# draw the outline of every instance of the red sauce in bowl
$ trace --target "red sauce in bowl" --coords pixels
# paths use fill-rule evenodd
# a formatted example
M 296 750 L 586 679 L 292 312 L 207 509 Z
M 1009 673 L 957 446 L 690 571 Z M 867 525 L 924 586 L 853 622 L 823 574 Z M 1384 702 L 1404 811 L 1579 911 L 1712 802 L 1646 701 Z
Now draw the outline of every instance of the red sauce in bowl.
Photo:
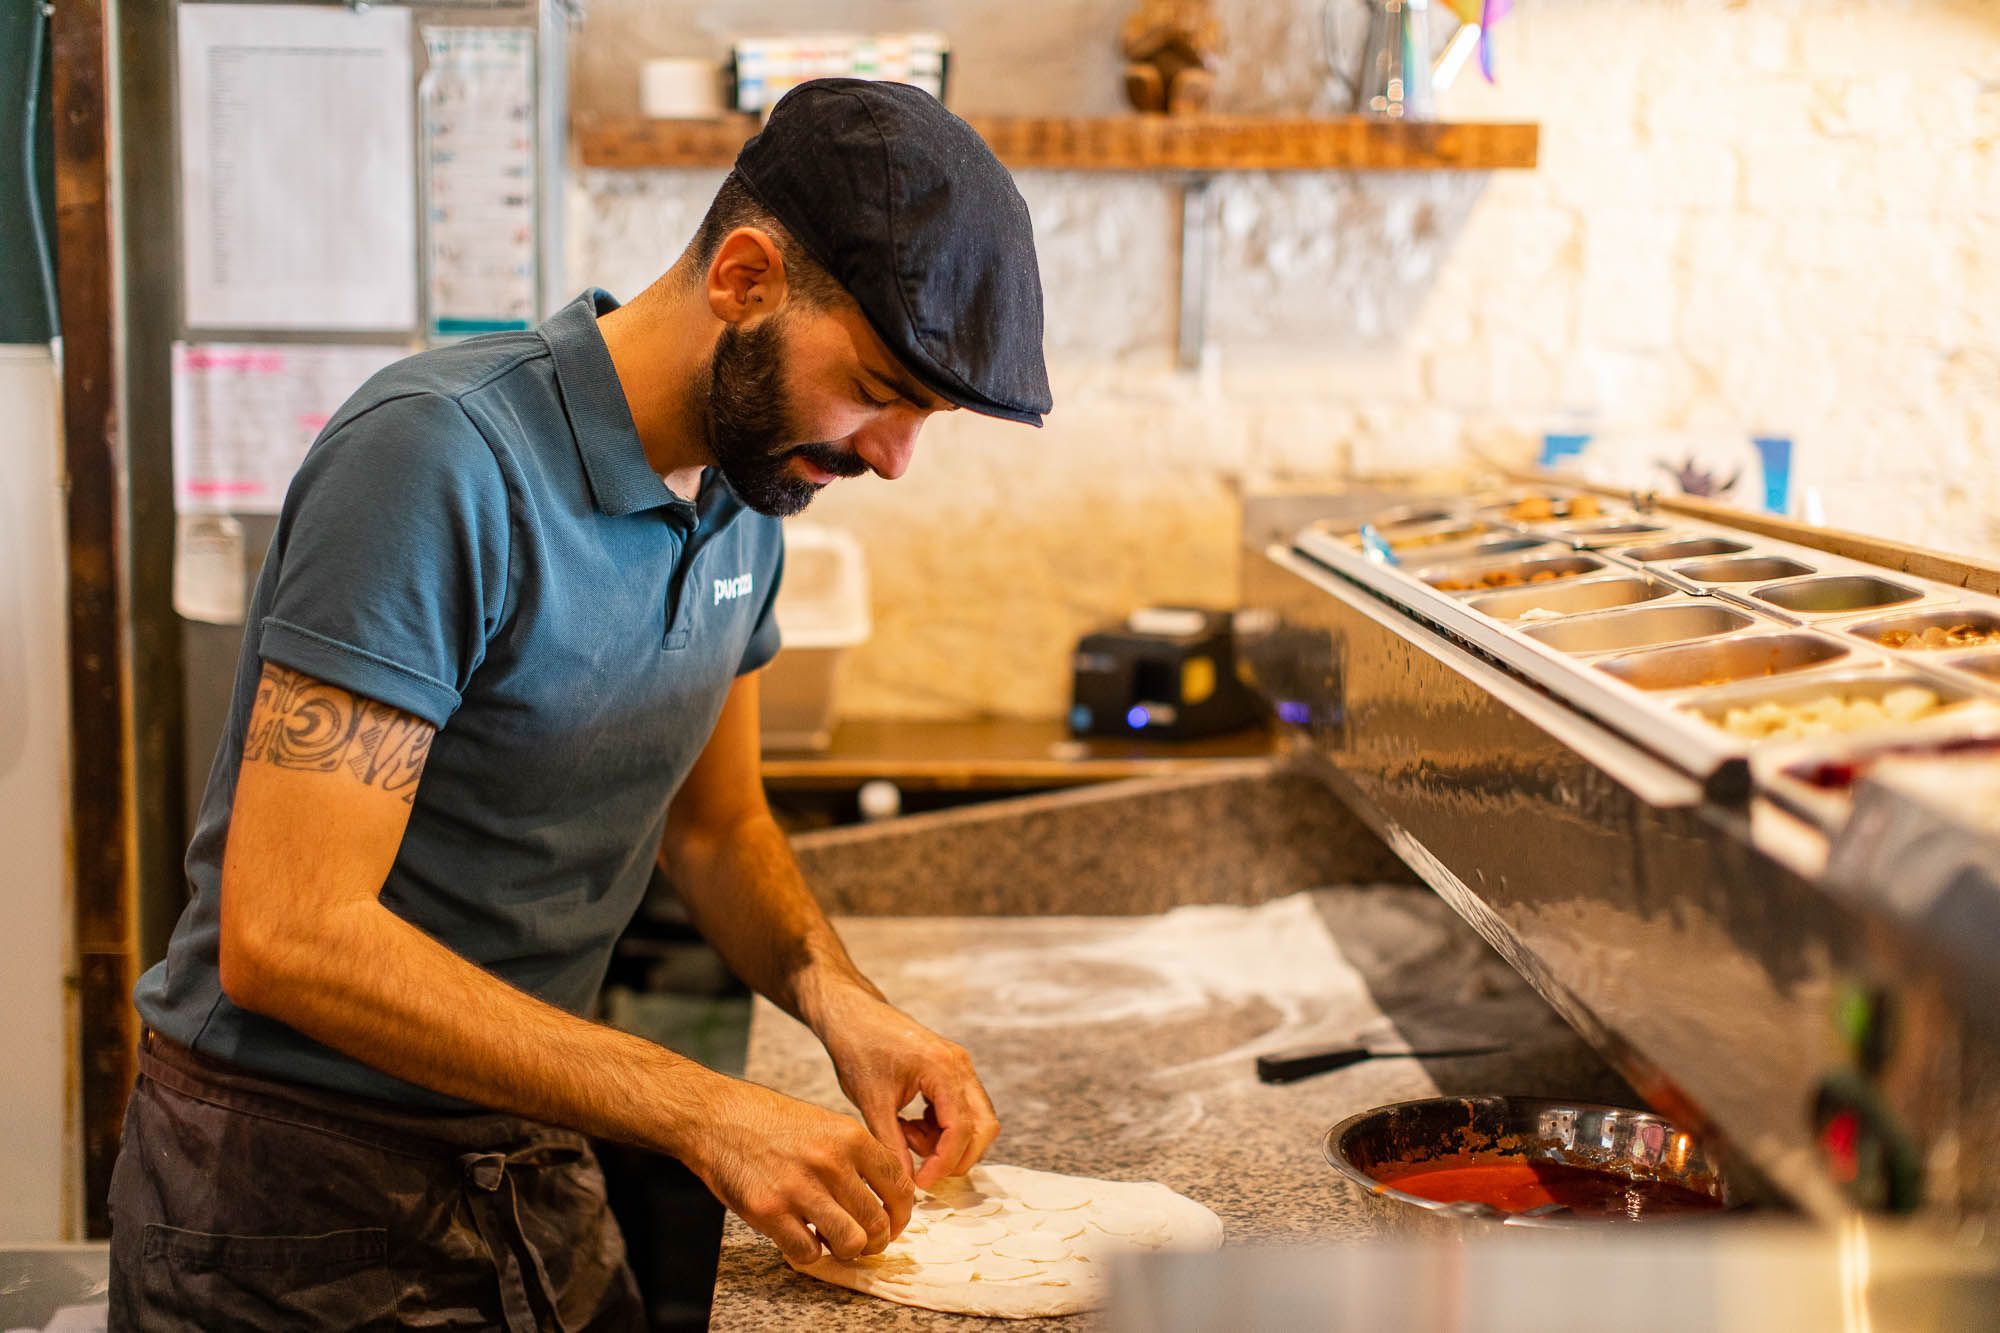
M 1637 1220 L 1664 1215 L 1721 1211 L 1722 1203 L 1706 1194 L 1669 1182 L 1628 1177 L 1615 1172 L 1552 1162 L 1510 1160 L 1415 1170 L 1402 1175 L 1378 1177 L 1386 1185 L 1401 1192 L 1444 1203 L 1483 1203 L 1510 1215 L 1558 1204 L 1579 1217 Z

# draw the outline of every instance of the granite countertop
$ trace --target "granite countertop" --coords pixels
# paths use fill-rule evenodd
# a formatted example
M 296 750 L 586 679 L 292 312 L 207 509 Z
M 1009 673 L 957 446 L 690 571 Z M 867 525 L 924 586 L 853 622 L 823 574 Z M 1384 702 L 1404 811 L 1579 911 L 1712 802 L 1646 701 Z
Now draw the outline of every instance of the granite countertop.
M 1370 1218 L 1321 1158 L 1320 1137 L 1335 1120 L 1380 1104 L 1444 1092 L 1503 1092 L 1631 1101 L 1631 1093 L 1449 908 L 1425 889 L 1390 887 L 1317 890 L 1255 906 L 1212 906 L 1142 917 L 855 917 L 837 923 L 859 964 L 899 1005 L 969 1048 L 1002 1117 L 1003 1134 L 987 1161 L 1114 1179 L 1159 1181 L 1216 1211 L 1230 1245 L 1316 1242 L 1371 1235 Z M 732 1216 L 725 1231 L 710 1326 L 714 1330 L 995 1328 L 994 1321 L 902 1307 L 794 1273 L 769 1243 Z M 1411 1041 L 1502 1035 L 1506 1052 L 1451 1061 L 1377 1060 L 1282 1087 L 1257 1083 L 1250 1062 L 1255 1053 L 1352 1035 L 1387 1016 Z M 826 1055 L 802 1026 L 760 1000 L 753 1022 L 747 1077 L 817 1104 L 848 1112 Z M 1101 1315 L 1077 1315 L 1065 1328 L 1100 1329 Z

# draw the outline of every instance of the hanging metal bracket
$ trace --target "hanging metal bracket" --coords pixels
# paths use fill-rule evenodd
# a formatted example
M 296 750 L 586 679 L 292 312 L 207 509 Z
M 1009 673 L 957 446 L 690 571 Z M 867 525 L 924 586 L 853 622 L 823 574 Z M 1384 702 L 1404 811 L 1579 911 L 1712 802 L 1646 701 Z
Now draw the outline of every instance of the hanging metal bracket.
M 1181 198 L 1182 212 L 1178 294 L 1177 364 L 1183 369 L 1197 369 L 1201 365 L 1205 348 L 1213 263 L 1213 240 L 1214 204 L 1211 188 L 1213 175 L 1202 173 L 1184 177 Z

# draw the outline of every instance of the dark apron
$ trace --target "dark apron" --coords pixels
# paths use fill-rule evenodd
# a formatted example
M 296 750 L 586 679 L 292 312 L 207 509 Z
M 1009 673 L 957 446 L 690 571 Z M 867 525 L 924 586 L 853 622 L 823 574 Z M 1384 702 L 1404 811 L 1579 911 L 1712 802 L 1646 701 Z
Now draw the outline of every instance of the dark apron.
M 583 1135 L 501 1114 L 430 1114 L 262 1078 L 148 1034 L 111 1184 L 111 1327 L 138 1330 L 503 1329 L 510 1333 L 644 1330 L 647 1321 L 596 1159 Z

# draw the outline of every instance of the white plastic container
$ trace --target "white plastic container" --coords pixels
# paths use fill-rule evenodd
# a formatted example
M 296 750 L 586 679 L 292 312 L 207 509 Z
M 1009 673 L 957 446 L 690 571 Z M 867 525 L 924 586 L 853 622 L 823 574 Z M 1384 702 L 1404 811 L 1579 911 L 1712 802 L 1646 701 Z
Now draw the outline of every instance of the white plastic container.
M 786 566 L 776 605 L 782 648 L 763 673 L 760 688 L 762 744 L 766 750 L 819 750 L 829 746 L 835 716 L 838 669 L 847 651 L 867 639 L 871 630 L 866 564 L 858 543 L 847 533 L 807 524 L 786 524 Z
M 655 59 L 643 62 L 640 72 L 640 101 L 643 116 L 657 119 L 715 120 L 723 114 L 723 78 L 721 70 L 714 61 L 695 59 Z

